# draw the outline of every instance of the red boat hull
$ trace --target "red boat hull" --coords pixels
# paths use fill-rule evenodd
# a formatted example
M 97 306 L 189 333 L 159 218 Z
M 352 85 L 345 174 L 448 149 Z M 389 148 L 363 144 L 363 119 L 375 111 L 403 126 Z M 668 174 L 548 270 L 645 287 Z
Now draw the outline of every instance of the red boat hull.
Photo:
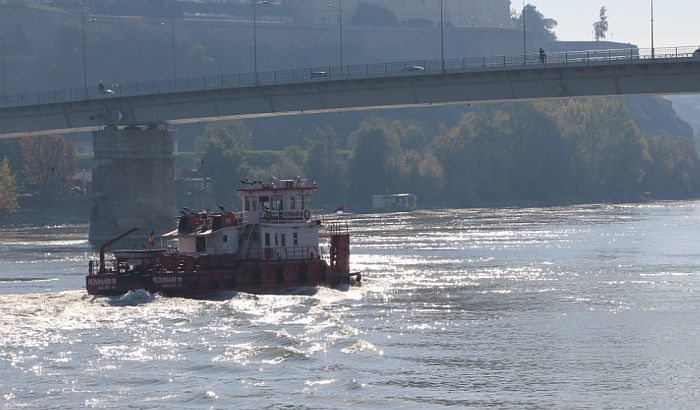
M 141 289 L 154 293 L 160 293 L 167 296 L 194 298 L 200 298 L 227 291 L 236 291 L 257 294 L 271 294 L 280 293 L 293 288 L 322 286 L 333 287 L 343 284 L 359 283 L 361 278 L 359 274 L 333 272 L 324 259 L 302 261 L 268 262 L 259 261 L 241 262 L 238 266 L 224 269 L 210 269 L 193 272 L 160 272 L 156 271 L 142 272 L 134 271 L 115 273 L 94 274 L 86 276 L 86 288 L 89 294 L 109 296 L 118 295 Z

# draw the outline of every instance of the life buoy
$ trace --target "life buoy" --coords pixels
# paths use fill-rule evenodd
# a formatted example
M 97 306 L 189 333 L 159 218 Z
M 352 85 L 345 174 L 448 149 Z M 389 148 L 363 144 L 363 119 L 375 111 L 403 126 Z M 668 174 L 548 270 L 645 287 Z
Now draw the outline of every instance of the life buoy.
M 309 209 L 305 210 L 303 214 L 304 218 L 304 219 L 308 221 L 309 220 L 311 215 L 309 210 L 307 210 Z

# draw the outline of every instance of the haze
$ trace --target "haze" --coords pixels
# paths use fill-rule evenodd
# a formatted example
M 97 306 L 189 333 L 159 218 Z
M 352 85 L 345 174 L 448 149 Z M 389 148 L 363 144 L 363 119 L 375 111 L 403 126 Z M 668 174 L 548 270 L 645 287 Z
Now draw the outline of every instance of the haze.
M 593 23 L 597 20 L 600 7 L 604 5 L 608 8 L 609 31 L 608 40 L 633 43 L 643 48 L 650 47 L 650 0 L 582 0 L 575 2 L 556 0 L 531 0 L 526 2 L 535 5 L 545 16 L 555 18 L 559 23 L 556 32 L 560 40 L 589 40 L 593 38 Z M 700 13 L 700 1 L 674 0 L 657 1 L 654 3 L 655 15 L 655 43 L 656 47 L 673 46 L 689 46 L 700 45 L 700 36 L 696 30 Z M 512 7 L 517 8 L 521 7 L 519 1 L 512 1 Z

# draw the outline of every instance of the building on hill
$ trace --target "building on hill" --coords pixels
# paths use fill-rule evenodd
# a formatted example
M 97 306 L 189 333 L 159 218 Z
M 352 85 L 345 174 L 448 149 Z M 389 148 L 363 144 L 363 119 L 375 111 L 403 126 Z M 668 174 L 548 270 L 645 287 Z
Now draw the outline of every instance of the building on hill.
M 459 27 L 510 28 L 510 0 L 444 0 L 443 7 L 444 24 Z M 403 24 L 418 20 L 428 20 L 435 25 L 440 25 L 440 0 L 343 0 L 342 4 L 344 16 L 349 22 L 360 3 L 378 4 L 393 12 Z M 336 4 L 338 0 L 284 0 L 284 4 L 289 6 L 295 17 L 295 21 L 299 23 L 328 24 L 336 24 L 338 17 L 338 9 L 331 8 L 328 4 Z

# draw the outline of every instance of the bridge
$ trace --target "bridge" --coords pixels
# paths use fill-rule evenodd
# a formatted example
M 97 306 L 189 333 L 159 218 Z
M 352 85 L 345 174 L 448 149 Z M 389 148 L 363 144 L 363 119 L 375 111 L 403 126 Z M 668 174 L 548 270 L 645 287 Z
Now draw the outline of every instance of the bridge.
M 414 61 L 248 73 L 107 85 L 105 90 L 93 87 L 16 93 L 0 96 L 0 138 L 98 130 L 106 126 L 153 126 L 161 124 L 178 124 L 258 117 L 461 103 L 590 96 L 637 95 L 700 93 L 700 52 L 698 47 L 671 47 L 673 48 L 597 50 L 526 55 Z
M 238 74 L 109 85 L 99 87 L 28 92 L 0 96 L 0 138 L 93 130 L 93 179 L 90 241 L 100 243 L 135 226 L 140 226 L 144 241 L 148 232 L 166 232 L 172 229 L 175 197 L 172 135 L 165 125 L 270 116 L 462 103 L 590 96 L 636 95 L 700 93 L 700 50 L 696 47 L 675 47 L 652 50 L 627 49 L 584 51 L 529 55 L 414 61 Z

